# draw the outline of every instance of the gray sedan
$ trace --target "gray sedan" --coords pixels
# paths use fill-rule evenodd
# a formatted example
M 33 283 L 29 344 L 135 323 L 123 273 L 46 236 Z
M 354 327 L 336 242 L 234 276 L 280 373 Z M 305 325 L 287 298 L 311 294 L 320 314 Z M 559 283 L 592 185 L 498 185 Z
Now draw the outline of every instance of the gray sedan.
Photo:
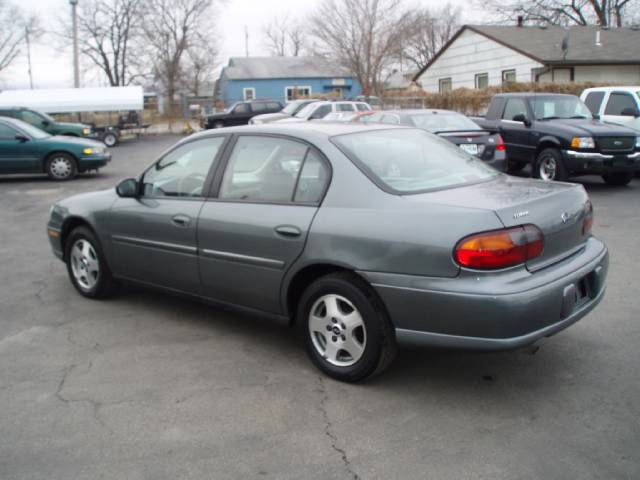
M 134 282 L 287 320 L 301 329 L 310 358 L 325 373 L 343 381 L 358 381 L 384 369 L 393 358 L 398 343 L 494 350 L 515 348 L 560 331 L 587 314 L 603 297 L 608 264 L 607 247 L 590 233 L 594 213 L 583 186 L 516 178 L 501 173 L 435 135 L 413 128 L 340 124 L 307 123 L 299 124 L 242 127 L 199 133 L 176 144 L 137 178 L 124 180 L 114 189 L 73 196 L 53 205 L 47 231 L 54 253 L 66 263 L 71 282 L 80 294 L 93 299 L 108 297 L 119 283 Z

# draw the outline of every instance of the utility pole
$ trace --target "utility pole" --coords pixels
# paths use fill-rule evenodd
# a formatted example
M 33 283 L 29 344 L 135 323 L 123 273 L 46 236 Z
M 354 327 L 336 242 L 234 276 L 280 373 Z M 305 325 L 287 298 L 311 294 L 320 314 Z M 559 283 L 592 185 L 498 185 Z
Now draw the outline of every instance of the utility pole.
M 78 35 L 77 12 L 77 8 L 78 0 L 68 0 L 71 5 L 73 38 L 73 55 L 74 77 L 74 87 L 79 88 L 80 84 L 79 65 L 78 42 Z
M 249 37 L 248 28 L 245 24 L 245 51 L 246 57 L 249 57 Z
M 27 49 L 28 71 L 29 78 L 30 84 L 30 89 L 34 88 L 32 72 L 31 56 L 30 45 L 30 33 L 29 26 L 25 26 L 25 38 Z

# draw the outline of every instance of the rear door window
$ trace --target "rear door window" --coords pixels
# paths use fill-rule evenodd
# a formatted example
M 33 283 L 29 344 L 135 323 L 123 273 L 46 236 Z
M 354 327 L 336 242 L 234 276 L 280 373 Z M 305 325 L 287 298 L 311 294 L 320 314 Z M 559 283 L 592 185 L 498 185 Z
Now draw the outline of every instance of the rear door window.
M 638 108 L 634 99 L 631 94 L 620 92 L 611 92 L 605 111 L 605 115 L 622 115 L 623 110 L 628 109 L 633 109 L 637 110 Z
M 316 151 L 310 149 L 305 159 L 303 167 L 299 177 L 294 198 L 294 202 L 305 203 L 319 203 L 321 199 L 326 186 L 329 180 L 329 170 L 325 162 Z
M 230 157 L 224 173 L 218 198 L 247 201 L 270 202 L 291 202 L 299 173 L 308 150 L 306 145 L 296 141 L 274 137 L 242 135 L 238 138 Z
M 527 111 L 525 102 L 521 99 L 517 98 L 509 98 L 507 101 L 502 118 L 502 119 L 512 121 L 514 117 L 521 114 L 527 117 Z
M 336 111 L 341 112 L 350 112 L 354 111 L 354 107 L 353 104 L 343 103 L 336 105 Z
M 585 104 L 593 114 L 598 114 L 600 109 L 605 93 L 600 91 L 595 91 L 593 92 L 589 92 L 585 98 Z

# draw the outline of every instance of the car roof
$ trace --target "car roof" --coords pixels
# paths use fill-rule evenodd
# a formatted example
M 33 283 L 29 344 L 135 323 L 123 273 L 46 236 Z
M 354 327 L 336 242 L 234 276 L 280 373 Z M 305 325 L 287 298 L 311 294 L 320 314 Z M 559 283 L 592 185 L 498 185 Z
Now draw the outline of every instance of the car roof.
M 10 124 L 18 128 L 24 125 L 30 125 L 25 122 L 19 119 L 13 118 L 0 115 L 0 120 L 5 123 Z M 2 110 L 1 107 L 0 110 Z
M 425 114 L 444 114 L 442 115 L 451 114 L 464 116 L 463 114 L 451 110 L 439 109 L 402 109 L 400 110 L 385 110 L 377 113 L 387 114 L 388 113 L 399 115 Z
M 494 96 L 497 97 L 524 97 L 522 96 L 531 97 L 562 97 L 560 96 L 569 97 L 575 97 L 576 95 L 560 93 L 535 92 L 534 92 L 512 92 L 508 93 L 499 93 Z
M 606 92 L 609 91 L 625 91 L 636 92 L 640 91 L 640 86 L 608 86 L 606 87 L 593 87 L 585 89 L 584 91 L 602 91 Z
M 296 136 L 303 138 L 309 134 L 313 134 L 323 136 L 327 138 L 338 135 L 375 130 L 406 129 L 411 127 L 381 124 L 369 124 L 338 122 L 334 123 L 328 122 L 303 122 L 296 123 L 272 123 L 261 125 L 246 125 L 234 127 L 226 127 L 222 129 L 206 130 L 195 134 L 187 138 L 206 137 L 227 133 L 264 134 L 285 135 Z

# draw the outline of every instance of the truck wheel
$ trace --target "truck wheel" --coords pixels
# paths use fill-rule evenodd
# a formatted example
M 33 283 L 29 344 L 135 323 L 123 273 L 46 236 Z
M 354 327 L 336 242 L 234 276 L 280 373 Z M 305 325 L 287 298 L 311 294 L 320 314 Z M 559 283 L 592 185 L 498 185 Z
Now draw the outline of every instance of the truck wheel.
M 602 177 L 605 182 L 610 185 L 623 186 L 629 184 L 633 178 L 634 174 L 633 172 L 615 172 L 611 173 L 603 174 Z
M 71 155 L 64 153 L 54 153 L 46 160 L 45 170 L 49 177 L 54 180 L 68 180 L 73 178 L 76 176 L 77 170 L 76 160 Z
M 117 144 L 118 140 L 118 138 L 116 134 L 112 132 L 109 132 L 104 135 L 103 140 L 103 144 L 104 142 L 107 147 L 113 147 Z
M 299 303 L 297 312 L 298 324 L 302 331 L 308 355 L 316 366 L 324 373 L 336 379 L 347 382 L 356 382 L 381 372 L 390 364 L 397 350 L 393 327 L 381 302 L 370 286 L 358 276 L 348 273 L 337 273 L 321 277 L 310 285 L 304 293 Z
M 538 156 L 533 171 L 533 176 L 546 181 L 566 181 L 569 176 L 560 151 L 554 148 L 548 148 L 541 151 Z

